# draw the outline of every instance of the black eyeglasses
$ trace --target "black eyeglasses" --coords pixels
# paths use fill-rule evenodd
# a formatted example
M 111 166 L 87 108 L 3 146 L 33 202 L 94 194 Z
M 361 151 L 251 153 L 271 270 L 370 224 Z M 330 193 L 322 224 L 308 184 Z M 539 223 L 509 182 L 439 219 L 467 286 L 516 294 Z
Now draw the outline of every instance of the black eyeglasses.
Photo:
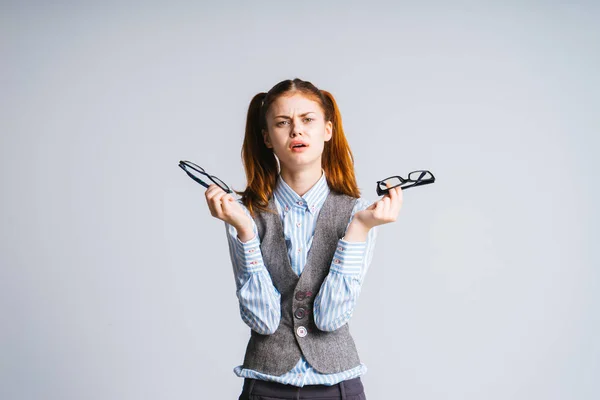
M 218 178 L 216 176 L 206 173 L 204 169 L 196 164 L 189 161 L 183 161 L 183 160 L 179 162 L 179 167 L 183 169 L 188 175 L 191 178 L 202 185 L 206 188 L 210 186 L 199 177 L 202 175 L 206 176 L 209 179 L 216 184 L 227 193 L 233 193 L 233 192 L 228 185 Z
M 408 173 L 408 180 L 399 176 L 393 176 L 377 182 L 377 194 L 380 196 L 388 193 L 389 189 L 396 187 L 401 186 L 402 190 L 415 186 L 430 184 L 435 182 L 435 178 L 431 172 L 426 170 L 419 170 Z

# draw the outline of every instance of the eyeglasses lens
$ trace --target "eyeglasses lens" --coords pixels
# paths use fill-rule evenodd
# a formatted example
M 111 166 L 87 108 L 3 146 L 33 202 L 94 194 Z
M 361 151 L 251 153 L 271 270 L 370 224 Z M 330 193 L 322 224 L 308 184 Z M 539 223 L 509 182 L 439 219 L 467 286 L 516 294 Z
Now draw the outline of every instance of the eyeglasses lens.
M 423 180 L 427 180 L 432 179 L 432 174 L 428 171 L 414 171 L 409 174 L 408 179 L 415 182 Z
M 383 190 L 394 187 L 399 186 L 402 182 L 399 178 L 395 177 L 393 177 L 385 180 L 379 183 L 379 187 Z

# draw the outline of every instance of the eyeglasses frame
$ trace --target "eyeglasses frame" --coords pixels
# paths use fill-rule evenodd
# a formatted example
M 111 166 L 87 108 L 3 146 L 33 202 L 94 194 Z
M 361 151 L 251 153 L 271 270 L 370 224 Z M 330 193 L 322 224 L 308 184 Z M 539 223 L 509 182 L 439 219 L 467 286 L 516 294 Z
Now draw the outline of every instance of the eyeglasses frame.
M 389 189 L 400 186 L 402 190 L 404 190 L 415 186 L 419 186 L 434 183 L 435 179 L 434 175 L 428 170 L 416 170 L 409 173 L 408 176 L 416 172 L 430 173 L 431 177 L 427 179 L 421 180 L 422 179 L 415 180 L 402 178 L 401 176 L 391 176 L 382 180 L 377 181 L 377 185 L 376 189 L 377 195 L 381 196 L 387 194 L 389 191 Z M 387 180 L 392 178 L 396 178 L 400 179 L 401 183 L 397 185 L 383 189 L 380 188 L 380 184 Z M 407 186 L 403 186 L 408 182 L 415 182 Z
M 203 175 L 207 176 L 212 182 L 216 184 L 227 193 L 233 193 L 232 189 L 224 182 L 217 177 L 213 175 L 208 174 L 203 168 L 194 163 L 190 161 L 184 160 L 179 160 L 179 167 L 183 169 L 190 178 L 204 186 L 207 189 L 209 185 L 189 172 L 186 167 L 190 168 Z M 221 183 L 225 185 L 227 187 L 222 187 Z

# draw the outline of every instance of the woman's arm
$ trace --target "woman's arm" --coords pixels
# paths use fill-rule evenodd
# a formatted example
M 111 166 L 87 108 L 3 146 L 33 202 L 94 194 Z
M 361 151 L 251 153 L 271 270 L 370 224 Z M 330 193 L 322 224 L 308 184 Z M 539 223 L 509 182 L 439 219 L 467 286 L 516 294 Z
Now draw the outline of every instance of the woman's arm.
M 256 226 L 252 217 L 252 230 L 255 234 L 249 241 L 243 242 L 238 235 L 237 229 L 225 221 L 229 249 L 236 285 L 236 295 L 238 299 L 241 318 L 250 328 L 259 333 L 265 335 L 274 333 L 279 326 L 281 313 L 280 294 L 273 284 L 270 276 L 264 264 Z M 250 235 L 246 233 L 241 235 L 243 240 Z
M 356 203 L 346 230 L 346 235 L 339 240 L 330 268 L 330 272 L 324 280 L 319 292 L 315 298 L 313 309 L 315 323 L 318 329 L 325 331 L 335 331 L 349 321 L 360 293 L 363 280 L 370 266 L 377 235 L 377 227 L 367 229 L 357 224 L 352 225 L 353 216 L 358 211 L 363 210 L 369 206 L 368 202 L 364 199 L 359 199 Z

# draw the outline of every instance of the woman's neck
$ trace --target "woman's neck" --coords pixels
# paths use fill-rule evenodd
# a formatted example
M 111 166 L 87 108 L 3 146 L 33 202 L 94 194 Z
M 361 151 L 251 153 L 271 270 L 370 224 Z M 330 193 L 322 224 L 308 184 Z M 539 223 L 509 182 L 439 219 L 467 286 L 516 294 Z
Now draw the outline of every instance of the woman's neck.
M 303 196 L 307 192 L 315 185 L 322 176 L 323 173 L 321 165 L 317 165 L 317 166 L 302 170 L 289 170 L 281 168 L 281 177 L 299 196 Z

